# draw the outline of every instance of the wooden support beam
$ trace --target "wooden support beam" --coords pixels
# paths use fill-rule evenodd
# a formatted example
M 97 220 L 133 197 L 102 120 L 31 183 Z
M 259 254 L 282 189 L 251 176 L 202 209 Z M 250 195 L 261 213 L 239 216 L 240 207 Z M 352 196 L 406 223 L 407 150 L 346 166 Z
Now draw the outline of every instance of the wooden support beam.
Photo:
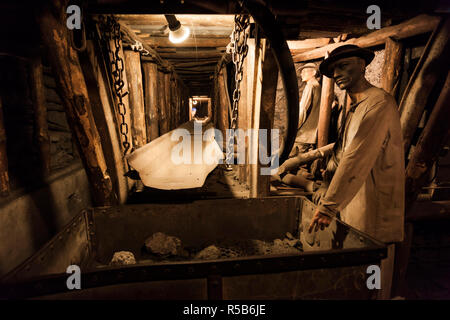
M 182 123 L 187 122 L 189 119 L 189 111 L 190 113 L 189 106 L 189 92 L 188 88 L 183 85 L 182 86 L 182 109 L 181 111 Z
M 395 97 L 399 85 L 403 54 L 403 45 L 399 42 L 394 39 L 390 37 L 386 39 L 385 46 L 385 55 L 383 67 L 382 72 L 381 87 L 386 91 Z
M 318 125 L 318 130 L 317 147 L 319 148 L 324 146 L 328 144 L 329 130 L 331 117 L 331 113 L 332 105 L 334 97 L 334 80 L 331 78 L 329 78 L 324 75 L 322 80 L 322 84 L 321 95 L 319 116 Z
M 181 117 L 181 111 L 182 97 L 181 88 L 181 84 L 177 79 L 176 83 L 177 95 L 177 123 L 176 127 L 177 127 L 182 124 Z
M 174 106 L 174 128 L 178 127 L 179 123 L 179 112 L 178 107 L 179 109 L 179 105 L 178 100 L 179 102 L 178 85 L 176 80 L 175 78 L 173 82 Z
M 158 62 L 161 66 L 168 67 L 170 66 L 167 61 L 163 60 L 161 57 L 151 46 L 147 45 L 145 41 L 139 36 L 125 23 L 119 19 L 120 26 L 121 30 L 124 34 L 125 38 L 131 43 L 140 42 L 143 46 L 149 53 L 152 58 L 153 59 Z
M 175 116 L 176 118 L 175 100 L 176 96 L 175 95 L 175 80 L 173 75 L 171 72 L 170 77 L 170 85 L 169 89 L 170 103 L 169 108 L 170 106 L 171 124 L 171 130 L 175 129 Z
M 8 170 L 7 146 L 6 129 L 5 131 L 4 122 L 2 99 L 0 95 L 0 196 L 8 196 L 10 191 L 9 177 Z
M 251 113 L 251 129 L 253 129 L 255 133 L 259 132 L 261 115 L 262 88 L 263 76 L 263 66 L 266 53 L 266 39 L 261 39 L 259 44 L 255 44 L 255 70 L 253 78 L 253 89 L 252 93 L 253 95 Z M 260 197 L 262 192 L 259 189 L 260 169 L 258 149 L 259 149 L 259 138 L 258 133 L 250 137 L 249 148 L 249 162 L 246 162 L 250 168 L 250 197 L 255 198 Z
M 96 126 L 101 138 L 101 143 L 107 166 L 114 188 L 120 204 L 126 203 L 129 191 L 134 183 L 134 181 L 124 176 L 128 169 L 123 160 L 123 151 L 121 147 L 121 139 L 118 128 L 114 104 L 114 93 L 109 82 L 107 62 L 100 53 L 101 51 L 100 44 L 93 40 L 87 40 L 85 51 L 79 53 L 80 62 L 83 69 L 84 78 L 87 86 L 89 97 L 92 107 L 92 111 Z
M 165 75 L 163 71 L 158 71 L 158 82 L 159 104 L 159 126 L 160 136 L 168 132 L 169 130 L 167 115 L 166 91 L 165 87 L 166 87 Z
M 174 67 L 178 69 L 181 68 L 189 68 L 203 66 L 213 66 L 215 69 L 215 67 L 217 64 L 217 59 L 212 59 L 214 60 L 197 61 L 189 62 L 173 62 Z
M 428 120 L 416 146 L 413 154 L 406 168 L 405 211 L 406 220 L 421 189 L 428 181 L 430 171 L 438 156 L 441 149 L 448 140 L 450 136 L 450 130 L 448 124 L 448 119 L 450 119 L 450 72 L 447 71 L 447 76 L 444 85 Z M 413 226 L 409 222 L 405 231 L 405 238 L 403 242 L 397 245 L 395 267 L 393 291 L 394 295 L 403 295 L 405 279 L 409 257 L 413 232 Z
M 313 50 L 327 45 L 331 43 L 332 43 L 333 40 L 330 35 L 330 37 L 325 38 L 315 38 L 303 40 L 289 40 L 287 41 L 290 51 L 293 56 Z
M 323 58 L 327 52 L 330 52 L 337 47 L 347 44 L 353 44 L 362 47 L 371 47 L 383 44 L 387 38 L 392 37 L 396 39 L 402 39 L 425 33 L 430 32 L 434 29 L 440 20 L 440 17 L 425 15 L 420 15 L 397 25 L 383 28 L 361 37 L 348 40 L 343 42 L 335 43 L 303 53 L 294 56 L 293 58 L 294 62 L 300 62 Z
M 107 168 L 100 141 L 100 137 L 95 126 L 87 90 L 77 53 L 69 44 L 68 33 L 66 25 L 66 15 L 67 1 L 55 1 L 43 4 L 37 18 L 39 22 L 41 37 L 49 55 L 49 62 L 55 74 L 56 81 L 65 107 L 68 121 L 72 132 L 76 140 L 80 156 L 83 162 L 92 190 L 93 203 L 97 206 L 106 206 L 116 204 L 116 198 L 112 186 L 111 179 L 107 172 Z
M 259 152 L 265 152 L 266 149 L 266 155 L 263 155 L 268 158 L 272 156 L 272 150 L 271 137 L 274 124 L 275 105 L 278 77 L 278 67 L 274 57 L 270 49 L 266 49 L 263 63 L 262 72 L 261 107 L 259 129 L 267 129 L 267 141 L 259 141 Z M 262 197 L 269 196 L 270 192 L 270 174 L 264 174 L 260 171 L 258 175 L 258 184 L 257 191 L 258 197 Z M 262 167 L 269 169 L 272 163 L 264 164 L 259 161 L 260 170 Z
M 219 106 L 218 81 L 219 73 L 220 69 L 217 69 L 214 75 L 213 85 L 212 89 L 213 91 L 211 96 L 213 105 L 212 112 L 212 120 L 211 118 L 214 127 L 218 129 L 218 114 Z M 192 112 L 192 105 L 190 100 L 189 107 L 190 112 Z
M 323 37 L 324 38 L 317 38 L 302 40 L 288 40 L 287 43 L 290 50 L 295 50 L 312 49 L 324 46 L 330 43 L 332 40 L 331 38 L 327 38 Z
M 47 108 L 45 101 L 45 90 L 43 78 L 43 69 L 40 55 L 35 55 L 30 62 L 30 72 L 31 88 L 35 125 L 36 144 L 38 144 L 41 169 L 42 178 L 48 177 L 50 170 L 50 144 L 48 131 Z
M 426 201 L 416 201 L 413 206 L 409 212 L 407 219 L 410 222 L 422 222 L 435 221 L 450 220 L 450 200 L 442 201 L 432 201 L 428 200 Z
M 174 44 L 169 40 L 167 36 L 159 37 L 152 36 L 147 38 L 143 37 L 142 38 L 145 42 L 145 43 L 155 48 L 164 47 L 174 47 L 178 48 L 183 47 L 226 47 L 230 42 L 230 37 L 220 38 L 200 38 L 196 37 L 196 38 L 191 37 L 182 42 L 178 44 Z
M 180 82 L 177 80 L 175 80 L 176 96 L 176 127 L 178 127 L 181 123 L 181 93 Z
M 145 62 L 142 64 L 143 68 L 144 85 L 145 107 L 146 124 L 147 134 L 147 142 L 155 140 L 159 135 L 159 116 L 158 112 L 159 107 L 158 100 L 158 81 L 161 79 L 158 79 L 158 74 L 157 65 L 152 62 Z
M 243 64 L 243 78 L 240 87 L 241 94 L 238 105 L 238 123 L 237 128 L 245 130 L 251 128 L 252 110 L 254 94 L 253 96 L 255 69 L 256 64 L 255 55 L 255 39 L 248 39 L 247 42 L 248 48 L 248 52 Z M 249 151 L 249 142 L 246 138 L 244 145 L 245 151 L 245 164 L 239 164 L 239 182 L 249 187 L 250 181 Z
M 165 85 L 166 105 L 166 110 L 168 126 L 168 130 L 170 131 L 173 129 L 172 100 L 172 83 L 171 78 L 172 76 L 170 72 L 166 74 L 165 75 Z
M 169 59 L 174 62 L 177 59 L 183 60 L 188 59 L 197 59 L 212 60 L 210 59 L 215 58 L 219 59 L 223 54 L 224 53 L 218 50 L 194 50 L 196 51 L 191 51 L 187 52 L 181 51 L 174 53 L 162 53 L 160 54 L 162 58 Z
M 230 127 L 229 118 L 229 110 L 231 110 L 231 106 L 229 104 L 229 99 L 227 99 L 228 92 L 226 90 L 226 69 L 222 68 L 219 73 L 217 79 L 217 98 L 216 102 L 217 118 L 217 127 L 222 133 L 224 140 L 226 139 L 226 130 Z
M 401 115 L 401 121 L 404 143 L 404 152 L 408 154 L 412 139 L 427 103 L 430 94 L 438 79 L 443 73 L 447 71 L 443 66 L 448 66 L 450 54 L 449 38 L 450 36 L 450 18 L 440 23 L 430 42 L 429 50 L 424 50 L 423 63 L 418 71 L 416 76 L 413 75 L 403 95 L 399 108 Z
M 406 188 L 405 195 L 407 207 L 413 203 L 416 199 L 418 194 L 423 186 L 427 183 L 428 174 L 437 158 L 443 146 L 447 141 L 450 135 L 449 121 L 450 117 L 450 72 L 448 72 L 445 82 L 438 99 L 434 107 L 416 146 L 406 169 Z
M 148 51 L 151 58 L 151 59 L 155 61 L 163 68 L 170 71 L 174 71 L 174 68 L 172 64 L 168 61 L 162 58 L 161 55 L 150 46 L 139 36 L 125 23 L 119 19 L 119 24 L 120 22 L 121 29 L 124 34 L 125 37 L 129 42 L 135 44 L 133 43 L 139 42 L 143 45 L 144 49 Z M 175 72 L 175 77 L 179 78 L 178 77 L 178 76 Z
M 171 75 L 170 80 L 170 95 L 171 101 L 170 105 L 171 121 L 171 130 L 175 129 L 176 127 L 176 82 L 173 76 L 174 75 Z
M 141 66 L 140 53 L 134 51 L 126 50 L 124 51 L 125 63 L 125 67 L 129 92 L 129 111 L 130 111 L 132 127 L 131 128 L 133 141 L 133 145 L 135 149 L 142 147 L 147 143 L 147 134 L 145 116 L 145 109 L 144 102 Z
M 181 75 L 182 74 L 213 74 L 215 70 L 215 66 L 213 65 L 209 65 L 211 66 L 203 66 L 183 67 L 178 67 L 176 68 L 176 72 Z

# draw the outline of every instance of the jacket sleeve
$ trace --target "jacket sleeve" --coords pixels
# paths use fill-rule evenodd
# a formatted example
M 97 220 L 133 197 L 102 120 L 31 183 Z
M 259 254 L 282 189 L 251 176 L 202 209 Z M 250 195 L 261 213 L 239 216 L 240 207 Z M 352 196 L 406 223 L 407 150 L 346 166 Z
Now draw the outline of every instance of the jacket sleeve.
M 350 144 L 343 153 L 341 159 L 327 191 L 324 197 L 319 203 L 318 207 L 319 211 L 333 216 L 347 206 L 362 186 L 366 180 L 375 163 L 377 158 L 383 147 L 383 144 L 388 134 L 389 122 L 389 108 L 387 107 L 388 101 L 384 100 L 375 104 L 363 117 L 356 133 Z

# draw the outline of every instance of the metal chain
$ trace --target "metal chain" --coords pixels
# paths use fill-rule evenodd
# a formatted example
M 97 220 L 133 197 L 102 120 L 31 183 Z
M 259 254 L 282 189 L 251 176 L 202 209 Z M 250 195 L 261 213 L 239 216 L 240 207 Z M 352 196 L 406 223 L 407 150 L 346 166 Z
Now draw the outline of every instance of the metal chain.
M 238 111 L 238 107 L 241 94 L 240 88 L 240 84 L 243 78 L 243 64 L 248 51 L 247 40 L 249 36 L 249 33 L 247 29 L 249 25 L 250 19 L 249 15 L 236 15 L 235 20 L 234 29 L 231 36 L 231 40 L 233 45 L 232 50 L 232 58 L 235 68 L 235 86 L 232 97 L 233 99 L 230 125 L 230 129 L 235 130 L 237 125 Z M 234 151 L 234 134 L 229 137 L 227 145 L 226 165 L 229 170 L 230 168 L 231 155 Z
M 111 71 L 113 78 L 113 85 L 115 93 L 118 99 L 117 107 L 121 122 L 119 128 L 119 130 L 123 138 L 122 144 L 124 148 L 124 154 L 126 154 L 130 148 L 130 143 L 128 139 L 129 128 L 126 122 L 125 117 L 127 111 L 123 99 L 128 93 L 128 91 L 123 91 L 125 83 L 123 79 L 124 62 L 119 54 L 121 46 L 121 36 L 120 25 L 113 17 L 108 17 L 109 39 L 114 41 L 114 51 L 111 47 L 110 43 L 108 43 L 111 67 Z

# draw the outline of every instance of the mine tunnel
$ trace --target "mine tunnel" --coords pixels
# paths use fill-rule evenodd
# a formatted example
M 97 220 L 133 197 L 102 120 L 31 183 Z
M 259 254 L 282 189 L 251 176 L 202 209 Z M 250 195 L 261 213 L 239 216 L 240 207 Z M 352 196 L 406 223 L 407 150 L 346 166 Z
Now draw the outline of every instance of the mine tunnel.
M 152 299 L 157 300 L 338 299 L 450 299 L 450 234 L 449 73 L 449 5 L 442 0 L 411 7 L 406 1 L 380 3 L 312 1 L 169 1 L 143 2 L 123 0 L 62 1 L 48 0 L 36 2 L 4 1 L 0 4 L 0 235 L 0 298 L 5 299 Z M 381 289 L 366 286 L 370 266 L 382 268 Z M 81 289 L 68 287 L 67 276 L 74 266 L 82 271 Z M 365 201 L 378 204 L 373 211 Z

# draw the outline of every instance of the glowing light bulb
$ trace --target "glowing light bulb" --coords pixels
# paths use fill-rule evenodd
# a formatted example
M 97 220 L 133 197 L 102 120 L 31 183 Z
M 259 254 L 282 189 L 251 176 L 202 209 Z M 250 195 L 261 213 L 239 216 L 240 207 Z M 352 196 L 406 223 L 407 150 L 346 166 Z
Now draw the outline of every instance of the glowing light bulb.
M 180 26 L 177 30 L 173 31 L 171 30 L 169 33 L 169 39 L 171 42 L 175 44 L 180 43 L 184 41 L 188 38 L 190 34 L 190 30 L 189 27 L 184 26 Z

